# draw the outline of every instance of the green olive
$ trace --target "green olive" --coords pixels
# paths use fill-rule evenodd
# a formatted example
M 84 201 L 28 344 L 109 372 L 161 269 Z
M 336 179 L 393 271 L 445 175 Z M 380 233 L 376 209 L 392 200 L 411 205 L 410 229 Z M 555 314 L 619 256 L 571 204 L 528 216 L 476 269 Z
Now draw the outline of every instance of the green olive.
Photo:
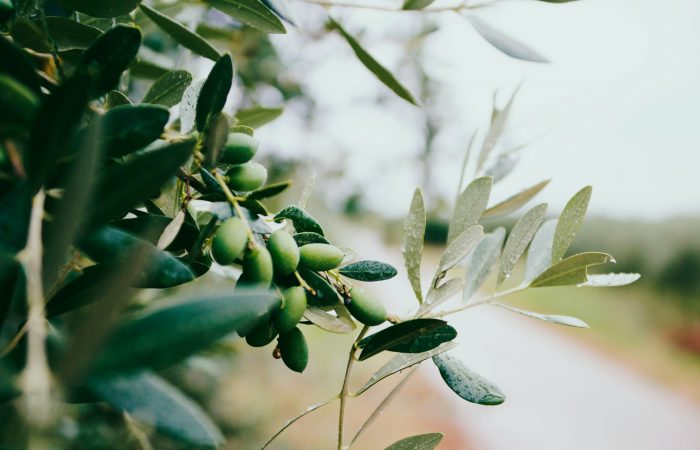
M 251 160 L 256 153 L 259 145 L 259 141 L 253 137 L 245 133 L 237 132 L 233 132 L 228 135 L 227 141 L 222 150 L 220 161 L 224 163 L 235 164 L 242 164 Z
M 275 312 L 273 316 L 273 320 L 278 330 L 282 333 L 292 330 L 302 318 L 306 309 L 307 301 L 305 289 L 301 286 L 297 286 L 286 289 L 283 293 L 284 299 L 284 303 L 281 309 Z
M 245 253 L 242 265 L 242 273 L 238 282 L 245 285 L 257 285 L 265 288 L 270 286 L 273 276 L 273 267 L 270 254 L 267 249 L 261 246 L 257 246 L 253 249 Z
M 246 227 L 242 219 L 235 216 L 224 221 L 219 228 L 213 238 L 211 249 L 214 260 L 221 265 L 230 265 L 243 253 L 248 239 Z
M 315 243 L 302 246 L 300 249 L 300 261 L 303 266 L 314 271 L 326 271 L 339 267 L 345 256 L 342 250 L 330 244 Z
M 276 275 L 289 275 L 295 271 L 300 261 L 300 251 L 293 237 L 284 230 L 278 230 L 271 234 L 267 242 L 267 248 L 271 255 Z
M 381 302 L 366 293 L 362 289 L 353 287 L 349 292 L 350 296 L 349 302 L 346 303 L 347 308 L 354 318 L 362 323 L 369 326 L 376 326 L 387 320 L 387 312 Z
M 304 336 L 297 326 L 291 330 L 280 334 L 278 341 L 281 357 L 286 366 L 293 371 L 301 373 L 306 367 L 308 363 L 308 348 Z
M 227 173 L 228 181 L 228 185 L 235 191 L 249 192 L 257 189 L 264 185 L 267 179 L 267 169 L 261 164 L 254 162 L 249 162 L 244 164 L 233 166 Z
M 274 324 L 267 317 L 259 322 L 245 337 L 247 343 L 253 347 L 262 347 L 272 342 L 278 334 Z

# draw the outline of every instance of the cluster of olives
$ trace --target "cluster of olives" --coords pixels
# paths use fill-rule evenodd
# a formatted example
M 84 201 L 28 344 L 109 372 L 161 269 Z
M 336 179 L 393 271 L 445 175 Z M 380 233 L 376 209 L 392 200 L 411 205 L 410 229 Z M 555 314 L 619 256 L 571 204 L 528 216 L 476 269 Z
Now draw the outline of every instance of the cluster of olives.
M 246 342 L 253 347 L 261 347 L 271 343 L 277 336 L 278 344 L 273 353 L 276 358 L 281 358 L 287 367 L 294 371 L 301 372 L 306 368 L 308 361 L 308 348 L 304 337 L 298 326 L 304 316 L 307 306 L 307 295 L 317 295 L 302 279 L 296 269 L 302 268 L 320 275 L 338 269 L 343 263 L 345 255 L 341 249 L 328 243 L 312 242 L 299 245 L 293 236 L 284 228 L 262 236 L 262 240 L 250 239 L 249 228 L 244 218 L 235 216 L 222 221 L 211 242 L 211 255 L 219 265 L 240 265 L 242 272 L 237 282 L 239 286 L 276 289 L 282 298 L 281 307 L 270 316 L 270 320 L 264 320 L 245 336 Z M 235 132 L 230 134 L 221 156 L 221 163 L 234 164 L 226 173 L 229 186 L 235 191 L 246 192 L 260 188 L 266 182 L 267 170 L 261 164 L 250 162 L 256 152 L 259 143 L 255 138 L 244 133 Z M 344 305 L 353 317 L 365 325 L 374 326 L 383 323 L 387 318 L 387 312 L 380 302 L 359 288 L 349 286 L 335 273 L 336 283 L 332 285 L 344 299 Z

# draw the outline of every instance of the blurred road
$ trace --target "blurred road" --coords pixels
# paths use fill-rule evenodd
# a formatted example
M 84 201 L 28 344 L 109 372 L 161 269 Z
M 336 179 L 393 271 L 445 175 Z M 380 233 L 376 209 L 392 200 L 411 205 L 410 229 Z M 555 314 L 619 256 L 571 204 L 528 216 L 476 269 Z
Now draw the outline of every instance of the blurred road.
M 453 395 L 442 381 L 436 368 L 430 363 L 423 364 L 419 374 L 434 382 L 438 392 L 445 394 L 438 401 L 444 401 L 464 428 L 475 448 L 483 450 L 700 450 L 700 405 L 687 400 L 677 393 L 589 347 L 557 332 L 552 325 L 486 306 L 473 309 L 453 318 L 451 322 L 459 331 L 459 346 L 451 352 L 474 370 L 495 382 L 508 398 L 502 406 L 488 407 L 470 404 Z M 402 268 L 398 249 L 387 248 L 376 235 L 354 227 L 352 231 L 354 247 L 362 258 L 384 260 Z M 404 272 L 400 269 L 399 276 L 391 282 L 373 284 L 371 288 L 380 289 L 392 312 L 406 313 L 415 304 Z M 424 268 L 426 279 L 432 275 L 430 266 Z

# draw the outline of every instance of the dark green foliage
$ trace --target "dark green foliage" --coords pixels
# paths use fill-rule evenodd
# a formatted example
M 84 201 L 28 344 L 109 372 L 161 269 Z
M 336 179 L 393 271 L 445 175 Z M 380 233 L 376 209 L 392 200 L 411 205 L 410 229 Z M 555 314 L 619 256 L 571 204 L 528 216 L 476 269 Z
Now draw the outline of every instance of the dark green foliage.
M 284 208 L 273 217 L 276 222 L 281 222 L 285 219 L 291 220 L 295 228 L 298 233 L 307 232 L 313 232 L 322 235 L 324 235 L 323 229 L 317 220 L 301 208 L 293 205 L 291 205 Z
M 361 261 L 344 266 L 338 270 L 340 274 L 346 277 L 362 281 L 380 281 L 393 278 L 397 274 L 397 270 L 392 266 L 388 264 L 376 261 Z
M 109 110 L 103 117 L 103 129 L 101 142 L 107 155 L 114 157 L 122 156 L 144 147 L 160 137 L 169 118 L 169 113 L 166 108 L 154 105 L 122 105 Z
M 455 339 L 457 335 L 456 331 L 444 321 L 437 319 L 415 319 L 394 325 L 390 327 L 365 338 L 358 344 L 362 350 L 359 359 L 363 360 L 373 356 L 383 351 L 392 351 L 404 353 L 419 353 L 433 349 L 443 343 Z
M 198 131 L 204 131 L 211 118 L 222 110 L 226 102 L 227 97 L 232 85 L 233 75 L 233 66 L 230 55 L 224 54 L 215 64 L 201 90 L 197 101 L 196 112 L 196 123 Z

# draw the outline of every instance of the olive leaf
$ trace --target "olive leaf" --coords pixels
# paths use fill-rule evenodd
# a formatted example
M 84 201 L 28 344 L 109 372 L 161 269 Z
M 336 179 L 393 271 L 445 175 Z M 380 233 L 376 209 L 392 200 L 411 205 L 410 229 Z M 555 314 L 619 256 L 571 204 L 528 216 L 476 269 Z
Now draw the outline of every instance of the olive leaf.
M 430 5 L 436 1 L 434 0 L 404 0 L 404 2 L 401 9 L 406 10 L 419 10 L 424 8 Z
M 340 298 L 338 293 L 328 281 L 318 274 L 304 267 L 299 266 L 298 269 L 300 275 L 314 291 L 313 293 L 309 292 L 307 294 L 309 305 L 319 307 L 332 306 L 340 302 Z
M 466 18 L 474 28 L 488 43 L 508 56 L 521 60 L 540 63 L 547 63 L 550 61 L 538 52 L 492 26 L 480 18 L 469 14 Z
M 263 199 L 276 196 L 291 186 L 292 182 L 290 181 L 284 181 L 277 183 L 268 185 L 251 192 L 247 196 L 247 198 L 257 200 Z
M 133 374 L 89 381 L 89 390 L 117 410 L 127 412 L 135 418 L 154 427 L 160 432 L 176 440 L 198 448 L 219 448 L 225 441 L 220 431 L 199 405 L 187 397 L 179 390 L 157 375 L 148 371 Z
M 493 304 L 500 307 L 525 316 L 561 325 L 571 326 L 577 328 L 591 328 L 585 322 L 575 317 L 559 315 L 548 315 L 524 310 L 507 305 L 496 303 Z
M 115 90 L 111 90 L 106 96 L 105 103 L 105 108 L 112 109 L 118 106 L 127 105 L 132 105 L 132 102 L 126 95 L 119 91 Z
M 108 156 L 115 157 L 123 156 L 144 147 L 159 138 L 162 134 L 169 118 L 169 111 L 162 106 L 143 104 L 141 105 L 123 105 L 112 108 L 103 116 L 103 129 L 100 143 Z
M 384 351 L 389 351 L 403 353 L 420 353 L 431 350 L 444 343 L 456 339 L 457 331 L 442 320 L 436 319 L 414 319 L 393 325 L 361 340 L 357 346 L 363 349 L 358 359 L 365 360 Z
M 426 214 L 422 192 L 418 187 L 414 193 L 409 212 L 404 224 L 404 231 L 401 249 L 409 280 L 418 301 L 422 304 L 423 298 L 421 284 L 421 277 L 420 270 L 422 258 L 426 225 Z
M 503 109 L 499 110 L 496 106 L 495 97 L 493 105 L 489 130 L 483 141 L 481 149 L 478 156 L 476 172 L 480 172 L 482 168 L 489 158 L 492 152 L 502 135 L 511 112 L 516 96 L 522 86 L 522 82 L 513 92 Z
M 491 273 L 494 266 L 500 256 L 505 236 L 505 230 L 502 226 L 484 237 L 469 256 L 466 263 L 467 268 L 462 299 L 463 302 L 468 302 L 476 292 L 483 284 Z
M 473 403 L 484 405 L 499 405 L 505 401 L 505 396 L 496 385 L 486 379 L 468 368 L 459 360 L 449 355 L 438 355 L 433 357 L 433 361 L 438 368 L 443 379 L 450 389 L 463 399 Z
M 483 227 L 480 225 L 473 225 L 465 230 L 448 245 L 439 262 L 436 276 L 438 277 L 456 265 L 466 257 L 479 242 L 483 236 Z
M 455 296 L 458 293 L 463 290 L 464 284 L 461 278 L 451 278 L 442 284 L 429 290 L 425 302 L 420 305 L 415 317 L 420 318 L 429 311 L 434 309 Z
M 207 4 L 213 7 L 237 20 L 267 33 L 277 33 L 282 34 L 286 33 L 286 29 L 278 17 L 260 0 L 205 0 Z
M 551 254 L 552 256 L 552 246 L 557 223 L 557 219 L 552 219 L 544 222 L 533 238 L 528 251 L 526 266 L 526 271 L 524 283 L 529 283 L 547 269 L 552 263 Z
M 269 108 L 259 106 L 255 106 L 250 108 L 238 110 L 235 115 L 236 122 L 237 124 L 247 126 L 253 128 L 258 128 L 278 118 L 283 113 L 284 109 L 283 107 Z
M 500 268 L 497 281 L 499 286 L 510 276 L 511 272 L 537 231 L 544 219 L 547 207 L 547 203 L 543 203 L 534 207 L 529 211 L 516 223 L 507 239 L 502 255 Z
M 171 365 L 208 347 L 215 341 L 233 332 L 243 335 L 250 331 L 258 322 L 281 304 L 278 296 L 272 293 L 239 289 L 233 291 L 229 288 L 218 292 L 213 291 L 201 293 L 185 294 L 163 306 L 149 309 L 139 316 L 124 322 L 114 330 L 93 365 L 92 373 L 99 376 L 136 371 L 143 368 L 160 369 Z
M 642 276 L 637 273 L 609 273 L 607 274 L 589 274 L 587 282 L 577 285 L 580 287 L 617 287 L 629 285 L 637 281 Z
M 137 7 L 141 2 L 141 0 L 60 0 L 61 3 L 68 8 L 87 14 L 94 17 L 103 18 L 109 18 L 127 15 Z
M 173 219 L 162 214 L 148 214 L 137 217 L 122 219 L 110 222 L 110 225 L 154 244 L 158 243 L 158 238 L 163 235 Z M 198 236 L 199 232 L 195 225 L 187 220 L 187 217 L 185 217 L 174 239 L 167 248 L 173 251 L 192 248 Z
M 211 168 L 215 168 L 220 159 L 222 150 L 226 144 L 229 133 L 230 124 L 227 115 L 221 111 L 212 117 L 209 126 L 205 129 L 204 138 L 202 144 L 202 151 L 205 157 L 204 161 L 204 165 Z
M 192 75 L 188 72 L 184 70 L 172 70 L 163 75 L 155 81 L 149 89 L 143 99 L 143 103 L 157 104 L 167 107 L 172 107 L 180 102 L 184 93 L 192 82 Z
M 333 315 L 317 307 L 309 306 L 304 313 L 304 317 L 318 327 L 326 331 L 343 334 L 353 331 L 356 327 L 354 321 L 350 318 Z
M 214 61 L 218 60 L 220 56 L 219 52 L 207 41 L 196 33 L 190 30 L 185 26 L 179 22 L 156 10 L 145 4 L 140 4 L 139 7 L 144 14 L 166 33 L 172 37 L 177 42 L 184 47 L 199 55 Z
M 418 105 L 416 101 L 408 90 L 395 78 L 393 74 L 372 57 L 359 43 L 356 39 L 352 36 L 334 19 L 330 18 L 329 23 L 331 28 L 337 30 L 350 46 L 360 62 L 378 78 L 381 82 L 395 93 L 401 98 L 414 105 Z
M 380 281 L 390 279 L 397 275 L 397 270 L 389 264 L 377 261 L 362 260 L 342 267 L 338 270 L 341 275 L 353 279 L 361 281 Z
M 83 55 L 77 69 L 77 73 L 88 75 L 93 81 L 90 91 L 93 97 L 106 93 L 116 87 L 122 74 L 134 60 L 141 44 L 141 33 L 137 28 L 125 25 L 117 25 L 103 34 L 93 42 Z
M 293 235 L 293 237 L 299 247 L 309 244 L 316 243 L 331 244 L 323 235 L 317 233 L 311 232 L 303 232 L 301 233 L 297 233 Z
M 16 42 L 25 47 L 40 53 L 47 53 L 51 52 L 52 48 L 48 41 L 47 36 L 45 36 L 40 27 L 34 22 L 26 18 L 18 18 L 12 22 L 10 29 L 10 34 Z
M 231 57 L 226 53 L 216 62 L 204 84 L 203 84 L 197 100 L 196 109 L 196 120 L 197 130 L 202 131 L 206 128 L 211 118 L 222 110 L 225 104 L 232 85 L 233 75 L 233 67 Z
M 289 205 L 284 208 L 275 215 L 273 219 L 274 221 L 279 223 L 286 219 L 292 222 L 296 231 L 299 232 L 313 232 L 322 235 L 324 235 L 323 229 L 317 220 L 315 219 L 303 209 L 294 205 Z
M 556 263 L 560 261 L 573 241 L 583 222 L 590 200 L 592 192 L 592 186 L 587 186 L 582 189 L 573 196 L 568 202 L 559 218 L 556 229 L 552 246 L 552 262 Z
M 438 444 L 443 440 L 443 433 L 429 433 L 427 434 L 417 435 L 402 439 L 389 446 L 384 450 L 432 450 L 436 448 Z M 413 0 L 417 2 L 421 0 Z
M 54 16 L 45 18 L 46 24 L 50 38 L 59 51 L 64 51 L 87 48 L 103 33 L 100 29 L 64 17 Z
M 455 342 L 447 342 L 431 350 L 419 353 L 400 353 L 395 356 L 375 372 L 372 376 L 353 396 L 358 396 L 379 382 L 388 377 L 407 368 L 418 364 L 427 359 L 431 358 L 436 355 L 443 353 L 457 346 Z
M 614 258 L 608 254 L 596 252 L 588 252 L 574 255 L 560 261 L 549 268 L 541 274 L 530 283 L 530 287 L 548 287 L 555 286 L 576 285 L 588 282 L 588 267 L 604 264 L 610 262 L 615 262 Z
M 539 192 L 547 186 L 550 180 L 545 180 L 518 193 L 487 209 L 482 216 L 484 218 L 499 218 L 510 214 L 516 211 L 523 206 L 530 200 L 536 196 Z
M 489 176 L 475 179 L 466 187 L 459 197 L 456 204 L 450 224 L 448 235 L 448 244 L 466 230 L 477 223 L 481 217 L 487 206 L 493 182 L 493 178 Z
M 29 57 L 25 51 L 16 45 L 7 37 L 0 35 L 0 73 L 6 74 L 19 82 L 38 95 L 41 91 L 39 80 Z

